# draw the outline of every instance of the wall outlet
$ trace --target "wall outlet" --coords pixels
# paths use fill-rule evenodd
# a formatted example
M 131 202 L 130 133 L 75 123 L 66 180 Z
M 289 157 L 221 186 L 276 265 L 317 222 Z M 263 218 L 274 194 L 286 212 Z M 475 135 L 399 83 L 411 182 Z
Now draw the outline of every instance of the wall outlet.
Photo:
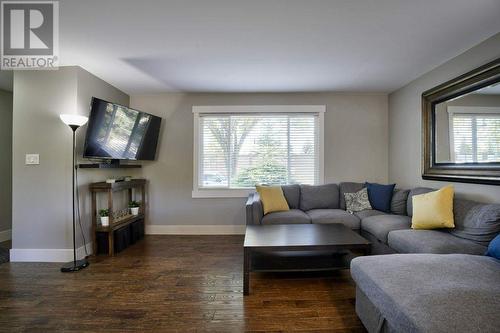
M 25 159 L 25 164 L 28 165 L 39 165 L 40 163 L 39 158 L 39 154 L 26 154 Z

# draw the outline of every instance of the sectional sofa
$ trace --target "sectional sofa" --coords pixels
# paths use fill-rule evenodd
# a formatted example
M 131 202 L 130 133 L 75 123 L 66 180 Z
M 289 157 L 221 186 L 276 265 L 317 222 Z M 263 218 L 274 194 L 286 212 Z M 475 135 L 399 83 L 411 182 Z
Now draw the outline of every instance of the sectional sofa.
M 344 193 L 358 192 L 365 184 L 346 182 L 316 186 L 299 185 L 283 186 L 283 192 L 290 207 L 289 211 L 264 214 L 258 193 L 249 195 L 246 206 L 246 224 L 316 223 L 343 223 L 371 241 L 373 256 L 354 258 L 351 263 L 351 274 L 356 284 L 356 312 L 369 332 L 500 332 L 500 260 L 484 256 L 488 244 L 500 231 L 500 204 L 485 204 L 458 198 L 454 199 L 454 216 L 455 228 L 450 230 L 411 230 L 412 196 L 433 191 L 429 188 L 398 189 L 393 194 L 390 212 L 367 210 L 351 214 L 345 210 Z
M 316 186 L 304 185 L 294 185 L 282 186 L 283 192 L 290 207 L 290 211 L 275 212 L 264 215 L 261 201 L 257 192 L 249 195 L 246 206 L 246 224 L 279 224 L 302 223 L 341 223 L 360 233 L 364 237 L 372 242 L 372 254 L 410 253 L 433 253 L 438 254 L 457 253 L 481 255 L 485 253 L 489 241 L 500 232 L 500 204 L 485 204 L 463 199 L 454 199 L 454 216 L 456 228 L 449 230 L 411 230 L 412 202 L 412 196 L 434 191 L 430 188 L 398 189 L 393 193 L 390 213 L 373 210 L 367 210 L 351 214 L 346 211 L 344 193 L 352 193 L 363 189 L 364 183 L 345 182 L 338 184 L 329 184 Z

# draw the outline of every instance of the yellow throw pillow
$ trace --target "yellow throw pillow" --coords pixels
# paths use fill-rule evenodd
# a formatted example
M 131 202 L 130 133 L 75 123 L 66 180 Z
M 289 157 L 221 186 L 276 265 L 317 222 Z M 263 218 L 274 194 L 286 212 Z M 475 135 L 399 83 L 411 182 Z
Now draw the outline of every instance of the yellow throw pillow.
M 419 195 L 412 196 L 413 213 L 412 220 L 412 229 L 429 229 L 450 228 L 454 228 L 453 203 L 454 191 L 453 186 L 449 185 L 439 190 Z
M 264 215 L 271 212 L 282 211 L 288 211 L 289 207 L 287 202 L 284 196 L 281 186 L 256 186 L 256 189 L 260 196 L 261 202 L 262 200 Z

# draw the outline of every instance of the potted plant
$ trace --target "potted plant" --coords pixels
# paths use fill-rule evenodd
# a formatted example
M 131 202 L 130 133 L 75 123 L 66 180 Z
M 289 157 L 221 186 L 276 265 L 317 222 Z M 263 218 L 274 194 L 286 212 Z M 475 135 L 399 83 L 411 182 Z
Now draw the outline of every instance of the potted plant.
M 99 214 L 102 227 L 103 226 L 109 226 L 109 213 L 108 209 L 101 209 L 100 211 L 99 209 Z
M 140 203 L 139 203 L 136 201 L 131 201 L 129 204 L 129 209 L 130 207 L 131 214 L 135 216 L 139 214 L 139 211 Z

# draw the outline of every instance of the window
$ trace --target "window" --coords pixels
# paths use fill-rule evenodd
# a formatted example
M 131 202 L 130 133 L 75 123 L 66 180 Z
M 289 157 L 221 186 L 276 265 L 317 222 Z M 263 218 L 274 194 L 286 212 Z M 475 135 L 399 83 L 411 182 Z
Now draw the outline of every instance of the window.
M 194 182 L 193 197 L 222 197 L 245 196 L 258 184 L 281 185 L 298 183 L 303 184 L 318 184 L 323 182 L 323 128 L 324 106 L 194 106 L 193 110 L 194 114 Z
M 466 163 L 477 162 L 481 163 L 496 162 L 500 162 L 500 110 L 494 110 L 490 108 L 474 108 L 476 112 L 472 113 L 465 110 L 460 113 L 460 110 L 450 111 L 450 124 L 452 128 L 450 132 L 450 141 L 451 153 L 457 163 Z

